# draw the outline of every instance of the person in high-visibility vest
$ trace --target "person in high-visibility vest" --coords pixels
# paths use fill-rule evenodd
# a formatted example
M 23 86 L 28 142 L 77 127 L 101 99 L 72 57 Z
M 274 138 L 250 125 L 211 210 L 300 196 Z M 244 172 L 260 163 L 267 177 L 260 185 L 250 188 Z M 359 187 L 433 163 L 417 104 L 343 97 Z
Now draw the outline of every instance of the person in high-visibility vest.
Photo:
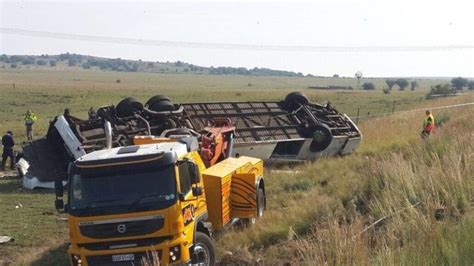
M 27 139 L 28 141 L 32 141 L 33 139 L 33 124 L 36 122 L 37 118 L 36 114 L 35 114 L 29 110 L 25 113 L 24 121 L 25 121 Z
M 433 115 L 428 109 L 426 112 L 426 117 L 423 121 L 423 129 L 421 134 L 423 138 L 427 138 L 433 131 L 435 127 L 435 120 Z

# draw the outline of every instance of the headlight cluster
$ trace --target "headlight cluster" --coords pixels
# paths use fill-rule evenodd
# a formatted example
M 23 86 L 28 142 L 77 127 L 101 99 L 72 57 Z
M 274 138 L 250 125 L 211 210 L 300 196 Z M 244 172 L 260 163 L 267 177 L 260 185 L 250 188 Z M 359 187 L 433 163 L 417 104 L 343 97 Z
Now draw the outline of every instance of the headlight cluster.
M 181 256 L 181 249 L 180 245 L 176 245 L 178 246 L 171 247 L 169 250 L 169 262 L 171 263 L 175 262 L 179 260 Z
M 75 266 L 80 266 L 82 265 L 82 261 L 79 255 L 76 255 L 72 254 L 71 257 L 72 265 Z

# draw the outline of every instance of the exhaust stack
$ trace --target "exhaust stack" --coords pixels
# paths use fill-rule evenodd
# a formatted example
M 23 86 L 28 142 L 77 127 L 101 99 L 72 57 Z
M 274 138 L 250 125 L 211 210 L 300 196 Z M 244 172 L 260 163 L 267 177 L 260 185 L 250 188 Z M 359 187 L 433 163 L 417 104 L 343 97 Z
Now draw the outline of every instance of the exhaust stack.
M 112 127 L 110 122 L 108 121 L 106 121 L 104 125 L 105 134 L 106 142 L 106 149 L 111 149 L 112 147 Z

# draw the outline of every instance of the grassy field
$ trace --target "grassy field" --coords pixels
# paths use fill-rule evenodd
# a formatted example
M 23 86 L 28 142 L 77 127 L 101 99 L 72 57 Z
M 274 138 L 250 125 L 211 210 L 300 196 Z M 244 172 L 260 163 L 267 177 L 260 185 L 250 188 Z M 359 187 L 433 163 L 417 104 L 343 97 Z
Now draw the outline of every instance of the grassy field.
M 474 127 L 472 120 L 473 106 L 460 109 L 436 110 L 435 115 L 443 116 L 447 121 L 428 142 L 421 141 L 418 136 L 423 112 L 404 113 L 388 117 L 370 118 L 359 123 L 365 139 L 355 154 L 339 158 L 329 158 L 291 168 L 267 169 L 268 209 L 264 217 L 252 228 L 234 230 L 217 239 L 219 258 L 240 262 L 255 262 L 262 259 L 269 264 L 287 262 L 301 264 L 388 264 L 458 264 L 473 265 L 474 218 L 471 210 L 474 199 L 473 137 Z M 390 112 L 396 100 L 396 110 L 424 108 L 449 104 L 474 101 L 473 93 L 449 99 L 427 100 L 421 99 L 434 80 L 422 80 L 418 91 L 393 92 L 386 96 L 379 90 L 371 92 L 314 91 L 305 88 L 313 84 L 355 85 L 355 79 L 285 78 L 233 76 L 173 75 L 87 71 L 64 72 L 54 71 L 4 70 L 0 72 L 0 130 L 13 129 L 19 141 L 24 139 L 22 115 L 29 108 L 39 115 L 36 134 L 42 136 L 51 118 L 69 107 L 72 113 L 84 117 L 89 107 L 117 103 L 121 98 L 132 95 L 144 101 L 154 94 L 166 94 L 176 102 L 232 100 L 280 100 L 290 91 L 301 90 L 314 101 L 330 101 L 339 109 L 351 115 L 360 107 L 360 114 Z M 0 245 L 0 264 L 41 265 L 63 265 L 66 261 L 67 233 L 66 224 L 53 208 L 54 194 L 50 191 L 26 191 L 18 188 L 15 178 L 8 175 L 0 179 L 0 208 L 2 212 L 0 234 L 14 237 L 16 242 Z M 386 216 L 387 217 L 363 233 L 364 227 Z M 441 212 L 444 219 L 437 220 L 434 215 Z M 374 80 L 378 85 L 384 80 Z M 225 255 L 229 250 L 234 256 Z

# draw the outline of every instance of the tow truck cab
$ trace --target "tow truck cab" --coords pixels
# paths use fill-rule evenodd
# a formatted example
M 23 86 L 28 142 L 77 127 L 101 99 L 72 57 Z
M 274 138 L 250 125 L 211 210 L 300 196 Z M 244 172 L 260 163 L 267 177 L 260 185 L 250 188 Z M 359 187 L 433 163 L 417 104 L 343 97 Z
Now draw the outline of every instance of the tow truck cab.
M 262 215 L 265 204 L 262 161 L 251 157 L 229 158 L 207 169 L 197 150 L 198 146 L 196 138 L 187 138 L 180 141 L 172 141 L 123 147 L 97 151 L 85 155 L 76 160 L 69 168 L 68 193 L 68 203 L 64 206 L 62 198 L 62 182 L 56 182 L 56 208 L 65 210 L 68 214 L 68 222 L 71 245 L 68 251 L 72 265 L 139 265 L 145 261 L 159 261 L 161 265 L 189 263 L 210 264 L 215 263 L 214 250 L 211 238 L 213 230 L 220 230 L 231 224 L 232 219 L 241 218 L 251 219 Z

